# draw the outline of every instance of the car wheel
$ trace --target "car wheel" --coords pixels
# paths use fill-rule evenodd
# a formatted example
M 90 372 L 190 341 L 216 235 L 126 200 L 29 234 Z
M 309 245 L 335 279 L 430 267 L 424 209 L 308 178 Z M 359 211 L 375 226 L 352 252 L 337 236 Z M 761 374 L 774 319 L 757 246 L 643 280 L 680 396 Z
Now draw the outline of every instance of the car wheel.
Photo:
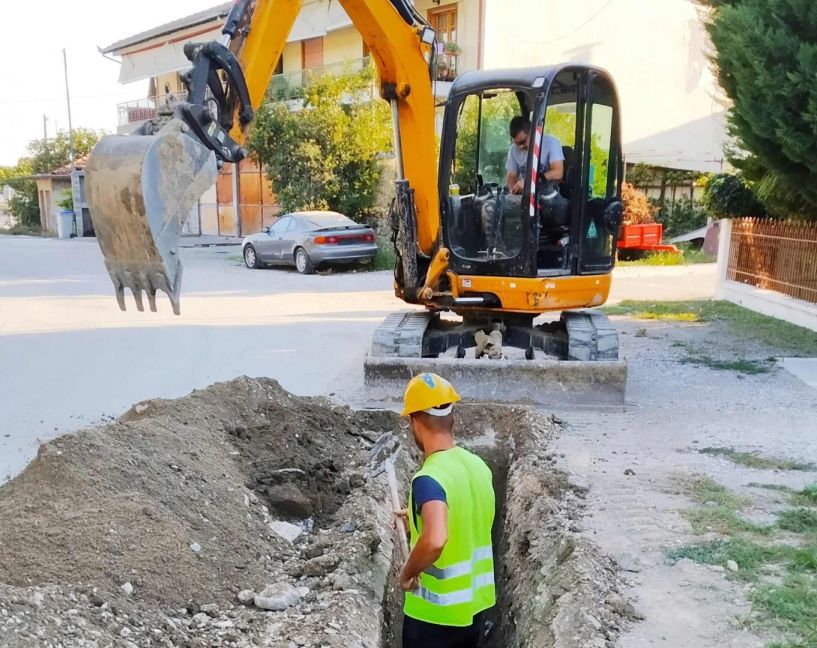
M 295 266 L 299 273 L 304 274 L 314 274 L 314 267 L 311 259 L 304 248 L 299 247 L 295 251 Z
M 248 244 L 244 249 L 243 254 L 244 261 L 247 268 L 254 269 L 260 268 L 261 264 L 258 259 L 257 253 L 255 249 L 252 245 Z

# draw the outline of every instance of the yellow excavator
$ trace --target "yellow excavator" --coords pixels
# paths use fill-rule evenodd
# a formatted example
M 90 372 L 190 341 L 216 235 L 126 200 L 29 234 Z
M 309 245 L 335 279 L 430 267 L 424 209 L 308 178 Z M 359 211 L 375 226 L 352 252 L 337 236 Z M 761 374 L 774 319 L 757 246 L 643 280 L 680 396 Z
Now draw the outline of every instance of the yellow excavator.
M 439 161 L 436 148 L 433 79 L 438 44 L 435 33 L 409 0 L 339 0 L 368 47 L 378 74 L 381 96 L 392 106 L 397 177 L 389 224 L 396 255 L 395 294 L 415 308 L 388 316 L 375 333 L 365 368 L 365 381 L 373 400 L 396 397 L 410 376 L 426 369 L 448 375 L 467 397 L 484 400 L 616 407 L 622 405 L 627 365 L 619 359 L 617 333 L 603 314 L 589 309 L 604 304 L 608 295 L 622 210 L 620 196 L 623 168 L 618 97 L 612 77 L 602 69 L 577 64 L 465 72 L 453 82 L 445 105 Z M 90 154 L 86 169 L 87 195 L 95 228 L 121 309 L 125 308 L 124 288 L 130 289 L 141 311 L 143 291 L 153 311 L 157 289 L 167 293 L 178 315 L 182 268 L 177 248 L 182 223 L 201 194 L 215 181 L 217 163 L 237 163 L 248 154 L 242 145 L 257 108 L 264 102 L 272 75 L 302 4 L 301 0 L 238 0 L 229 12 L 219 41 L 187 44 L 184 51 L 193 66 L 184 78 L 189 94 L 170 119 L 148 122 L 135 135 L 103 137 Z M 514 192 L 505 186 L 510 120 L 517 115 L 530 125 L 525 177 Z M 546 150 L 552 150 L 554 137 L 562 148 L 565 172 L 557 183 L 547 180 Z M 555 313 L 549 322 L 534 324 L 535 317 Z

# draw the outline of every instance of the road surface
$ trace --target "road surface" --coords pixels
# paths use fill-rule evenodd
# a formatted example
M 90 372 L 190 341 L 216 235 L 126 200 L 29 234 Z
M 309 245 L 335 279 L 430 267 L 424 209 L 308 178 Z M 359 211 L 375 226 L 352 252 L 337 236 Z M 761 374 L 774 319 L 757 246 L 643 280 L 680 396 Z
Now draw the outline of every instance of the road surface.
M 137 313 L 129 295 L 128 312 L 120 312 L 95 239 L 63 240 L 0 236 L 0 449 L 0 482 L 17 474 L 34 455 L 40 442 L 124 412 L 135 402 L 154 397 L 177 397 L 209 384 L 242 375 L 275 377 L 287 389 L 300 395 L 327 395 L 350 404 L 361 401 L 363 362 L 373 331 L 386 314 L 404 306 L 393 296 L 390 272 L 354 273 L 302 276 L 290 270 L 249 271 L 241 265 L 238 247 L 183 248 L 184 273 L 181 317 L 174 316 L 161 292 L 158 313 Z M 686 299 L 711 297 L 715 290 L 713 265 L 676 268 L 624 268 L 617 270 L 612 299 Z

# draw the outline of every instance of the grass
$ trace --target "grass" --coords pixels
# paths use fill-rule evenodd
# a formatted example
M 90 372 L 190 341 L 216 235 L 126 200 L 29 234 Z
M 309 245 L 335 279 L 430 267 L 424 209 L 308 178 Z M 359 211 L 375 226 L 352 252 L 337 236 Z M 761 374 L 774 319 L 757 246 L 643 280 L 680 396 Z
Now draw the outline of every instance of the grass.
M 817 511 L 806 508 L 797 508 L 784 511 L 779 515 L 776 524 L 780 529 L 796 533 L 807 534 L 817 534 Z
M 782 511 L 773 525 L 765 526 L 757 525 L 741 517 L 737 511 L 749 503 L 748 499 L 736 494 L 708 477 L 695 477 L 684 482 L 685 492 L 702 506 L 684 513 L 697 533 L 715 530 L 729 537 L 720 540 L 686 545 L 667 551 L 667 557 L 673 562 L 683 559 L 689 559 L 702 564 L 724 566 L 731 560 L 738 564 L 738 571 L 728 575 L 753 584 L 749 596 L 757 623 L 771 630 L 780 637 L 776 643 L 771 643 L 768 648 L 817 648 L 817 509 L 804 507 Z M 763 466 L 779 461 L 748 453 L 738 453 L 730 448 L 705 448 L 700 452 L 728 457 L 739 463 L 745 460 L 754 465 L 760 459 Z M 749 484 L 776 490 L 789 490 L 793 498 L 801 498 L 812 505 L 817 498 L 817 483 L 797 492 L 781 487 L 764 484 Z M 788 544 L 777 539 L 778 530 L 799 534 L 802 543 Z
M 0 235 L 25 235 L 30 236 L 51 237 L 55 236 L 51 233 L 43 230 L 38 226 L 31 226 L 18 224 L 8 228 L 0 228 Z
M 817 584 L 814 578 L 800 574 L 791 574 L 779 585 L 761 587 L 751 593 L 750 598 L 755 607 L 767 617 L 772 625 L 785 632 L 798 635 L 796 642 L 775 645 L 796 648 L 817 647 Z
M 761 572 L 773 565 L 793 565 L 795 557 L 799 550 L 789 545 L 780 545 L 761 543 L 751 539 L 741 538 L 731 538 L 709 542 L 686 545 L 669 551 L 667 555 L 670 560 L 675 562 L 681 559 L 689 559 L 702 564 L 723 566 L 730 560 L 734 561 L 739 567 L 738 575 L 745 580 L 756 581 L 759 577 Z
M 724 506 L 714 506 L 710 507 L 701 507 L 681 512 L 689 522 L 694 533 L 700 535 L 710 532 L 715 532 L 725 535 L 734 535 L 740 533 L 767 534 L 771 531 L 772 527 L 759 525 L 743 518 L 734 509 Z
M 797 506 L 817 506 L 817 483 L 806 486 L 802 491 L 792 493 L 791 498 L 791 503 Z
M 617 261 L 617 265 L 626 267 L 631 266 L 675 266 L 706 263 L 714 263 L 717 258 L 706 254 L 699 248 L 682 244 L 678 246 L 681 250 L 683 254 L 678 254 L 667 252 L 660 252 L 648 253 L 641 258 L 630 260 L 625 260 Z
M 781 492 L 792 492 L 791 488 L 785 485 L 754 482 L 751 482 L 747 484 L 748 487 L 759 488 L 763 488 L 763 489 Z
M 706 476 L 698 476 L 682 481 L 683 492 L 699 504 L 723 507 L 735 510 L 742 509 L 750 503 L 749 498 L 737 494 Z
M 734 334 L 759 342 L 793 356 L 810 356 L 817 355 L 817 333 L 781 320 L 759 314 L 726 301 L 709 300 L 653 302 L 629 300 L 604 308 L 608 315 L 630 316 L 636 319 L 690 322 L 722 322 L 728 325 Z
M 706 354 L 690 354 L 680 359 L 680 363 L 706 367 L 714 370 L 727 371 L 733 371 L 748 375 L 754 375 L 766 373 L 770 370 L 768 364 L 762 361 L 740 358 L 733 360 L 717 360 Z
M 378 250 L 370 267 L 371 271 L 388 270 L 394 270 L 396 259 L 394 248 L 389 238 L 378 234 L 377 239 L 377 246 Z
M 814 464 L 801 462 L 774 457 L 765 456 L 755 453 L 738 451 L 733 448 L 727 447 L 706 447 L 699 450 L 700 453 L 715 456 L 721 456 L 737 464 L 752 468 L 802 471 L 811 470 L 815 468 Z M 815 501 L 817 501 L 817 485 L 814 485 L 814 493 Z M 780 491 L 786 487 L 780 487 Z

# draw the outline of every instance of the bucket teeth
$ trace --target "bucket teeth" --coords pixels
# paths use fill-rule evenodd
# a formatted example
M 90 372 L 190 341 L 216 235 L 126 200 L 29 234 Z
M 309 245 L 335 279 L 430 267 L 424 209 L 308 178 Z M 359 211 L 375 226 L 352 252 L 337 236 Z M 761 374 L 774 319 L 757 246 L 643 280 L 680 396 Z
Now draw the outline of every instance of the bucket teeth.
M 173 120 L 156 135 L 106 136 L 101 138 L 91 153 L 86 167 L 86 185 L 88 201 L 97 236 L 120 308 L 126 310 L 124 288 L 131 289 L 138 311 L 144 311 L 143 290 L 146 294 L 150 310 L 156 312 L 156 291 L 161 290 L 168 294 L 174 314 L 180 314 L 179 298 L 182 267 L 177 254 L 178 241 L 183 223 L 201 194 L 215 182 L 216 172 L 215 159 L 211 151 L 183 132 L 179 120 Z

